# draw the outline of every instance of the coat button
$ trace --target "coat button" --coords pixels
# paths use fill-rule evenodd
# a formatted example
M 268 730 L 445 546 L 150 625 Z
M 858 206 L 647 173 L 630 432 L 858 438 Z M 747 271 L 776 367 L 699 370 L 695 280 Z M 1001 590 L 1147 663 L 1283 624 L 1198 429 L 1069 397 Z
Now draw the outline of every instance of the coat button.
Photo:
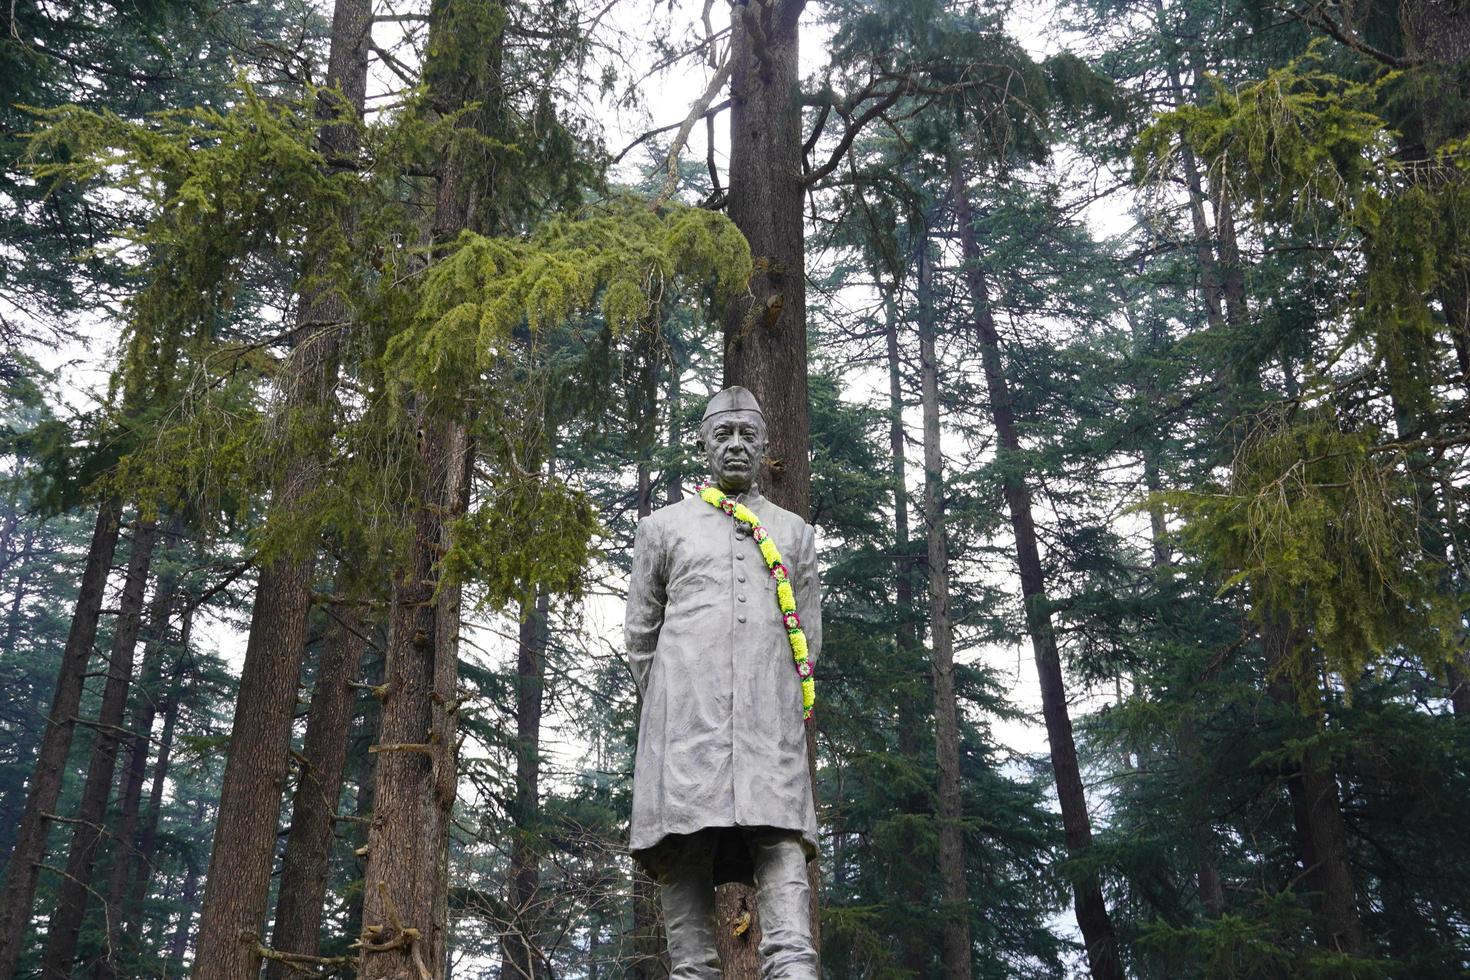
M 737 621 L 742 623 L 746 621 L 746 616 L 742 613 L 737 615 Z
M 737 581 L 741 583 L 746 582 L 746 576 L 742 573 L 737 576 Z
M 737 600 L 742 603 L 746 602 L 746 595 L 742 593 L 737 595 Z
M 737 553 L 734 558 L 738 561 L 742 561 L 745 560 L 745 555 L 741 553 Z

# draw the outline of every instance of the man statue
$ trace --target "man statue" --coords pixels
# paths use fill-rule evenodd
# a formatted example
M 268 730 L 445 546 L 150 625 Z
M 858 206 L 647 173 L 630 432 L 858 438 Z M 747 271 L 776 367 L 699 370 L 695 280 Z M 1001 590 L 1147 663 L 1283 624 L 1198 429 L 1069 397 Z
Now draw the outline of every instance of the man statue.
M 764 535 L 718 506 L 719 493 L 692 496 L 648 515 L 637 528 L 625 623 L 628 658 L 643 700 L 635 765 L 630 851 L 659 883 L 674 980 L 719 980 L 721 973 L 715 946 L 714 887 L 728 880 L 755 884 L 762 934 L 759 951 L 765 980 L 817 980 L 816 957 L 810 931 L 807 862 L 817 854 L 816 821 L 806 753 L 802 683 L 821 648 L 820 590 L 813 529 L 799 517 L 761 498 L 756 480 L 767 444 L 767 424 L 752 393 L 734 386 L 713 396 L 701 422 L 700 441 L 716 488 L 758 518 Z M 806 642 L 807 665 L 795 663 L 788 631 L 795 618 L 782 612 L 792 592 Z M 756 539 L 768 539 L 778 548 L 793 588 L 778 600 L 778 580 Z

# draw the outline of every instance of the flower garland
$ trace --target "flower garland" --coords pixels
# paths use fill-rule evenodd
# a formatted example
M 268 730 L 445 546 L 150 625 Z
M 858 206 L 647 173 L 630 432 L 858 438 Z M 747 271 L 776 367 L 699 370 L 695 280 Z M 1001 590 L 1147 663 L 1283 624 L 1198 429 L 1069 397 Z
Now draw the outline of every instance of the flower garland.
M 803 719 L 811 719 L 815 701 L 814 665 L 808 659 L 807 640 L 801 625 L 789 572 L 776 545 L 758 517 L 743 504 L 731 500 L 716 486 L 701 484 L 695 488 L 700 497 L 713 506 L 722 510 L 736 521 L 749 527 L 763 559 L 777 583 L 777 599 L 787 634 L 797 674 L 801 679 Z

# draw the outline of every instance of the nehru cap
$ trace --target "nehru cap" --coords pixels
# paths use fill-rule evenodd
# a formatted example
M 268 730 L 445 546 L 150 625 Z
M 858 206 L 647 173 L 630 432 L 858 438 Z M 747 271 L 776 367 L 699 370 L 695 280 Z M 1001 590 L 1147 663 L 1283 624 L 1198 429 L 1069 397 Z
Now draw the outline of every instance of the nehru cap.
M 746 388 L 739 386 L 733 386 L 720 391 L 711 398 L 703 415 L 701 424 L 720 414 L 737 411 L 751 411 L 761 416 L 764 422 L 764 416 L 754 395 Z

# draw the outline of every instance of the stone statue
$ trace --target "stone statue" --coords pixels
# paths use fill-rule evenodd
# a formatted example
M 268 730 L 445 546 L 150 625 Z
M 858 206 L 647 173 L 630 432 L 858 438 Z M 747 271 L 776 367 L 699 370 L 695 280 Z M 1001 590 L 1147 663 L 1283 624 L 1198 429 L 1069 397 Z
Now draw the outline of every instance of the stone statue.
M 635 765 L 630 851 L 659 883 L 674 980 L 720 980 L 714 936 L 714 886 L 728 880 L 755 884 L 762 934 L 759 951 L 766 980 L 817 980 L 816 959 L 810 932 L 807 862 L 817 854 L 816 821 L 808 769 L 801 688 L 773 578 L 749 529 L 697 495 L 653 512 L 637 528 L 625 623 L 628 658 L 643 700 Z M 813 529 L 799 517 L 761 498 L 755 478 L 766 448 L 766 423 L 753 394 L 737 386 L 714 395 L 701 422 L 700 439 L 715 486 L 753 511 L 785 558 L 812 664 L 821 646 L 821 597 Z

